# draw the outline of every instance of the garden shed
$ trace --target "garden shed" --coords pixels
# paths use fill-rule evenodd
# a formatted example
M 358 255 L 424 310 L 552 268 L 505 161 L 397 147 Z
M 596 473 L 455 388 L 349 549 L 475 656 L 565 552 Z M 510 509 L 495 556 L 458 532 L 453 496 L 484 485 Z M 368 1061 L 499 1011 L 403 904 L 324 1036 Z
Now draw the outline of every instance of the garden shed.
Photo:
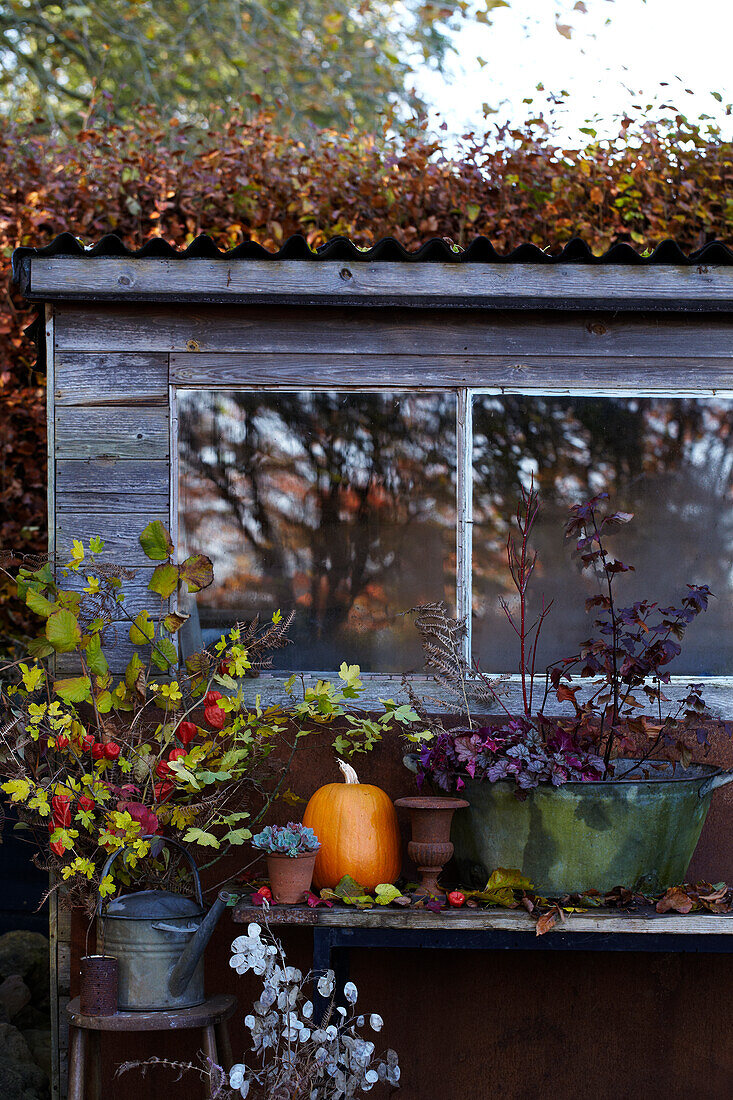
M 180 646 L 194 648 L 240 617 L 296 607 L 295 642 L 279 667 L 253 681 L 252 692 L 275 699 L 293 668 L 314 677 L 346 660 L 360 663 L 370 699 L 398 696 L 402 673 L 418 666 L 420 656 L 402 612 L 421 601 L 444 599 L 471 623 L 465 650 L 493 672 L 512 673 L 512 641 L 495 606 L 502 589 L 496 567 L 516 479 L 533 474 L 548 502 L 540 539 L 544 584 L 558 607 L 544 656 L 550 658 L 577 621 L 565 607 L 565 584 L 553 568 L 564 550 L 550 533 L 574 492 L 609 490 L 641 518 L 635 550 L 648 582 L 708 579 L 718 598 L 668 690 L 681 693 L 691 678 L 705 683 L 708 703 L 727 718 L 733 710 L 733 581 L 730 576 L 733 413 L 733 251 L 715 242 L 688 256 L 670 241 L 645 256 L 620 243 L 598 258 L 577 240 L 552 257 L 530 244 L 502 257 L 481 237 L 462 252 L 439 239 L 410 254 L 391 239 L 364 250 L 338 238 L 315 254 L 297 237 L 273 255 L 251 242 L 224 254 L 205 236 L 179 252 L 158 239 L 131 253 L 112 235 L 88 250 L 67 234 L 43 248 L 18 248 L 13 263 L 23 294 L 42 309 L 39 350 L 48 378 L 49 551 L 61 561 L 75 540 L 101 535 L 112 561 L 136 571 L 128 609 L 142 606 L 151 568 L 137 544 L 141 527 L 156 517 L 168 525 L 176 544 L 202 548 L 213 558 L 219 580 L 186 610 L 193 614 Z M 470 964 L 467 957 L 404 951 L 398 981 L 385 961 L 358 963 L 394 1019 L 389 1044 L 413 1052 L 403 1059 L 406 1097 L 427 1096 L 409 1083 L 446 1078 L 445 1014 L 451 1016 L 453 1096 L 484 1095 L 537 1095 L 547 1089 L 562 1049 L 568 1097 L 584 1095 L 592 1078 L 597 1096 L 626 1095 L 621 1065 L 633 1062 L 633 1090 L 651 1095 L 721 1095 L 733 1071 L 733 1052 L 713 996 L 733 977 L 732 962 L 712 956 L 495 952 Z M 726 790 L 713 808 L 694 860 L 697 876 L 712 881 L 733 877 L 733 802 Z M 397 748 L 385 745 L 362 765 L 396 798 L 405 788 Z M 73 936 L 51 916 L 58 1004 L 69 993 Z M 328 755 L 319 748 L 299 784 L 312 789 L 327 775 Z M 121 631 L 113 672 L 123 672 L 131 654 Z M 713 745 L 712 759 L 732 766 L 728 740 Z M 232 932 L 222 923 L 214 947 L 222 961 Z M 231 986 L 232 975 L 221 965 L 216 978 Z M 598 1051 L 599 1032 L 612 1031 Z

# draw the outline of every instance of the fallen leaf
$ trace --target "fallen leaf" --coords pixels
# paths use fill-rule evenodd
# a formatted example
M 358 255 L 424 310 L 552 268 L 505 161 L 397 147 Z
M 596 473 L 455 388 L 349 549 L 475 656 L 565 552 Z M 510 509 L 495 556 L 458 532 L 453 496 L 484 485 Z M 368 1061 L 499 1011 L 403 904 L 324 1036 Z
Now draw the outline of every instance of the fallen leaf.
M 496 905 L 508 908 L 516 908 L 519 903 L 515 895 L 515 891 L 532 891 L 532 883 L 522 875 L 521 871 L 514 869 L 497 868 L 492 873 L 483 891 L 471 891 L 471 897 L 490 905 Z
M 724 886 L 709 894 L 697 894 L 700 901 L 712 902 L 720 900 L 726 897 L 728 890 L 727 886 Z
M 557 903 L 553 903 L 550 909 L 539 917 L 536 928 L 536 936 L 543 935 L 548 931 L 556 924 L 558 920 L 562 922 L 565 920 L 565 915 L 562 909 Z
M 317 896 L 308 890 L 306 897 L 307 905 L 312 908 L 315 908 L 321 905 L 324 905 L 329 908 L 333 907 L 333 901 Z
M 680 887 L 670 887 L 662 898 L 656 903 L 656 912 L 663 913 L 672 910 L 682 914 L 688 914 L 693 908 L 693 899 Z
M 547 933 L 556 923 L 556 914 L 554 909 L 540 916 L 536 924 L 536 936 L 538 937 Z

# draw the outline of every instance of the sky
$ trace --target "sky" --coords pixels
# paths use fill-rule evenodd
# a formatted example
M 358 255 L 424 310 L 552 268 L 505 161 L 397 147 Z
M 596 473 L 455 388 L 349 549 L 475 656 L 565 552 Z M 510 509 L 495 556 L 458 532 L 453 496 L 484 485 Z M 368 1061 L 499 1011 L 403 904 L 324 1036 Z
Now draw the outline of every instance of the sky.
M 417 86 L 429 103 L 439 106 L 430 114 L 433 124 L 444 122 L 453 135 L 484 125 L 483 103 L 498 112 L 488 116 L 489 123 L 506 120 L 514 124 L 547 110 L 550 93 L 569 92 L 558 113 L 562 133 L 577 137 L 578 129 L 595 116 L 593 127 L 602 136 L 615 136 L 619 118 L 636 105 L 646 112 L 647 104 L 671 102 L 688 117 L 713 116 L 722 126 L 724 134 L 733 137 L 733 114 L 726 116 L 725 105 L 733 101 L 733 67 L 730 60 L 733 35 L 733 2 L 722 0 L 582 0 L 583 12 L 574 0 L 511 0 L 510 7 L 494 10 L 490 27 L 472 22 L 456 36 L 457 54 L 449 61 L 447 77 L 423 69 Z M 722 96 L 722 104 L 713 97 L 714 92 Z M 542 83 L 545 92 L 535 90 Z

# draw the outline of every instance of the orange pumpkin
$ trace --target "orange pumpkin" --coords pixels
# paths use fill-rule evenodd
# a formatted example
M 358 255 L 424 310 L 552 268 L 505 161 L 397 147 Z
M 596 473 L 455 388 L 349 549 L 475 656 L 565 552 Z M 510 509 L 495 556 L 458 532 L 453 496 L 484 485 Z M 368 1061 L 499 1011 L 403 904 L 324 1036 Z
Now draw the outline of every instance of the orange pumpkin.
M 316 889 L 334 888 L 344 876 L 349 875 L 371 893 L 379 883 L 393 883 L 401 871 L 401 846 L 396 811 L 388 795 L 379 787 L 359 783 L 354 767 L 338 760 L 345 782 L 327 784 L 315 792 L 308 803 L 302 822 L 313 829 L 321 844 L 316 859 L 313 881 Z

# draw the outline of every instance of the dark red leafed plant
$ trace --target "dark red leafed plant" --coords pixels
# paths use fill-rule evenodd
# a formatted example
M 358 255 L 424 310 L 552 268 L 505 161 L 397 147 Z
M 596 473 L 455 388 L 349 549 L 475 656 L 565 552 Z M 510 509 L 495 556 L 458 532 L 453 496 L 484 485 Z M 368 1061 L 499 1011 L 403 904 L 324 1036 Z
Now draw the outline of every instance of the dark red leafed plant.
M 512 582 L 519 596 L 519 619 L 513 615 L 505 598 L 500 596 L 500 604 L 512 628 L 518 637 L 520 652 L 519 669 L 521 677 L 524 714 L 529 719 L 532 714 L 533 690 L 538 642 L 543 624 L 552 606 L 553 601 L 546 605 L 543 595 L 539 614 L 533 622 L 528 623 L 527 608 L 527 593 L 529 584 L 537 559 L 537 551 L 530 551 L 530 538 L 540 508 L 539 497 L 532 478 L 529 491 L 522 486 L 516 513 L 516 524 L 521 536 L 519 543 L 509 534 L 507 538 L 506 553 L 508 567 Z
M 417 759 L 418 782 L 421 787 L 427 778 L 441 790 L 461 790 L 467 778 L 490 781 L 513 780 L 518 798 L 524 798 L 529 790 L 543 783 L 559 786 L 569 781 L 596 781 L 603 777 L 605 768 L 593 745 L 586 745 L 579 734 L 568 732 L 557 719 L 533 712 L 533 691 L 538 643 L 542 627 L 552 605 L 542 597 L 539 613 L 531 620 L 527 603 L 529 585 L 537 560 L 537 552 L 531 549 L 530 541 L 540 504 L 533 478 L 528 491 L 522 486 L 515 517 L 519 538 L 509 533 L 506 545 L 507 567 L 519 599 L 518 614 L 514 614 L 505 598 L 500 597 L 500 604 L 519 641 L 519 661 L 524 715 L 519 717 L 512 714 L 503 701 L 500 681 L 489 678 L 474 661 L 475 676 L 484 686 L 484 697 L 498 705 L 506 717 L 503 721 L 473 729 L 468 712 L 468 730 L 434 729 L 434 738 L 423 745 Z M 435 633 L 425 630 L 424 615 L 415 619 L 421 633 L 427 666 L 445 683 L 443 661 L 436 662 Z
M 689 585 L 678 606 L 663 607 L 644 599 L 624 608 L 618 601 L 615 585 L 619 575 L 634 570 L 609 552 L 605 538 L 634 519 L 631 513 L 610 510 L 606 493 L 571 508 L 565 534 L 576 541 L 575 553 L 584 569 L 593 569 L 601 582 L 601 593 L 586 600 L 586 611 L 596 611 L 595 633 L 579 647 L 578 653 L 554 663 L 547 670 L 545 697 L 538 713 L 533 713 L 533 686 L 539 633 L 552 605 L 542 601 L 539 613 L 531 622 L 527 610 L 527 591 L 538 557 L 530 548 L 530 539 L 539 509 L 539 499 L 533 482 L 528 491 L 523 488 L 515 518 L 520 538 L 507 537 L 507 565 L 519 598 L 518 614 L 513 614 L 504 598 L 500 603 L 518 638 L 524 715 L 517 717 L 506 706 L 496 685 L 475 663 L 475 672 L 489 696 L 507 716 L 502 720 L 466 730 L 434 729 L 434 738 L 422 745 L 417 763 L 419 783 L 428 779 L 442 790 L 461 789 L 468 778 L 489 781 L 514 780 L 518 797 L 542 783 L 559 786 L 569 781 L 596 781 L 607 776 L 614 752 L 632 749 L 637 735 L 648 738 L 640 763 L 645 763 L 663 748 L 665 756 L 688 764 L 692 754 L 685 735 L 696 731 L 698 745 L 706 745 L 712 715 L 703 700 L 701 684 L 689 684 L 685 697 L 664 716 L 662 686 L 670 681 L 669 665 L 679 654 L 687 626 L 707 607 L 712 594 L 707 585 Z M 551 693 L 561 703 L 571 703 L 575 716 L 565 719 L 543 713 Z M 719 723 L 730 737 L 733 723 Z M 428 667 L 431 650 L 424 645 Z
M 707 585 L 689 585 L 678 606 L 659 607 L 657 603 L 642 599 L 625 608 L 618 604 L 615 587 L 618 576 L 634 569 L 616 558 L 607 548 L 606 536 L 631 522 L 634 514 L 608 510 L 608 495 L 603 493 L 572 507 L 565 530 L 566 538 L 576 539 L 575 553 L 584 569 L 593 569 L 600 582 L 601 592 L 586 600 L 586 611 L 597 610 L 594 634 L 582 644 L 576 654 L 558 661 L 548 669 L 548 682 L 559 702 L 570 702 L 575 710 L 575 733 L 582 739 L 596 740 L 607 768 L 614 749 L 630 748 L 632 735 L 644 734 L 650 741 L 643 760 L 649 758 L 662 746 L 687 764 L 691 752 L 680 734 L 696 726 L 698 744 L 707 741 L 707 723 L 713 716 L 702 699 L 701 684 L 689 684 L 687 694 L 674 710 L 662 716 L 662 685 L 670 682 L 669 664 L 679 655 L 686 629 L 700 613 L 706 610 L 712 594 Z M 578 703 L 579 684 L 573 684 L 573 674 L 593 681 L 587 699 Z M 657 714 L 643 713 L 652 706 Z M 730 736 L 730 725 L 723 723 Z

